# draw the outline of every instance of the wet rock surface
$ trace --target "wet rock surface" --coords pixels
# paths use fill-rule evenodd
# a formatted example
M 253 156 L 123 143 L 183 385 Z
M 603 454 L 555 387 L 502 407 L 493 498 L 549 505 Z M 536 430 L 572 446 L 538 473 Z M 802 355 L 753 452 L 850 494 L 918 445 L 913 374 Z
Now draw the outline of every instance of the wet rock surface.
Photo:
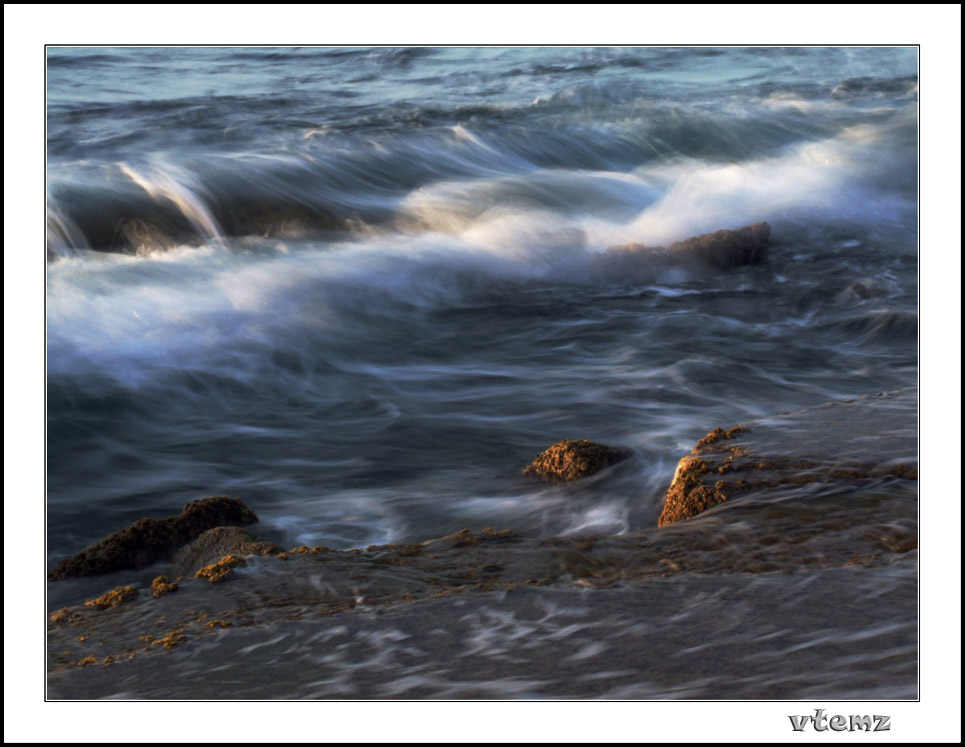
M 844 486 L 884 479 L 917 480 L 917 434 L 909 425 L 906 415 L 908 402 L 914 393 L 881 393 L 843 402 L 831 403 L 725 430 L 717 428 L 697 442 L 691 453 L 680 459 L 657 524 L 661 527 L 691 518 L 740 495 L 813 484 Z M 870 441 L 874 441 L 874 449 L 867 448 Z
M 236 555 L 226 555 L 216 562 L 202 568 L 195 572 L 195 577 L 199 578 L 203 578 L 213 583 L 222 581 L 228 577 L 232 572 L 234 568 L 247 566 L 247 562 L 243 557 Z
M 225 628 L 216 602 L 162 622 L 146 618 L 141 629 L 153 631 L 150 642 L 135 641 L 140 649 L 106 660 L 103 650 L 84 665 L 54 671 L 49 675 L 48 698 L 61 699 L 101 697 L 159 699 L 197 698 L 308 699 L 531 699 L 562 698 L 645 699 L 804 699 L 917 698 L 916 587 L 914 568 L 898 564 L 871 568 L 835 568 L 807 574 L 765 574 L 753 576 L 711 576 L 655 578 L 640 584 L 591 589 L 573 585 L 527 586 L 426 599 L 388 606 L 361 604 L 340 614 L 279 614 L 274 622 L 260 625 L 238 616 Z M 814 587 L 821 587 L 836 603 L 814 604 Z M 169 631 L 183 624 L 183 642 Z
M 124 587 L 118 587 L 95 599 L 86 601 L 84 606 L 94 607 L 101 610 L 116 606 L 138 595 L 139 591 L 136 587 L 129 585 Z
M 212 564 L 229 555 L 259 555 L 278 554 L 284 551 L 282 547 L 259 540 L 252 533 L 239 527 L 221 527 L 207 530 L 191 543 L 179 549 L 172 559 L 175 572 L 180 575 L 193 573 L 201 568 Z
M 612 447 L 587 440 L 575 440 L 563 439 L 544 451 L 529 465 L 524 470 L 524 474 L 537 476 L 545 480 L 556 483 L 566 483 L 587 477 L 630 457 L 633 453 L 624 448 Z
M 248 525 L 258 521 L 257 516 L 240 499 L 223 496 L 213 496 L 189 502 L 179 515 L 169 516 L 163 519 L 145 518 L 109 535 L 98 543 L 55 565 L 48 575 L 49 580 L 94 576 L 114 571 L 143 568 L 170 557 L 177 549 L 211 528 L 228 525 Z
M 680 242 L 673 242 L 667 251 L 676 258 L 701 261 L 716 269 L 725 270 L 748 264 L 753 264 L 763 261 L 770 238 L 771 228 L 767 222 L 760 222 L 735 230 L 721 230 L 711 233 L 689 238 Z
M 628 534 L 540 538 L 499 528 L 463 529 L 438 539 L 346 550 L 301 546 L 283 553 L 226 555 L 178 581 L 177 593 L 155 594 L 168 580 L 124 591 L 121 605 L 76 604 L 55 610 L 48 618 L 49 685 L 51 698 L 146 697 L 150 698 L 435 697 L 667 697 L 738 698 L 872 697 L 879 687 L 889 697 L 916 697 L 917 628 L 914 615 L 918 540 L 915 424 L 908 416 L 916 393 L 907 390 L 834 403 L 708 433 L 683 462 L 674 483 L 697 477 L 694 489 L 737 478 L 754 483 L 711 509 Z M 218 530 L 186 550 L 189 566 L 224 548 L 266 546 L 244 530 Z M 272 677 L 250 677 L 253 661 Z
M 770 239 L 771 228 L 767 222 L 760 222 L 734 230 L 725 229 L 675 242 L 668 247 L 646 245 L 642 243 L 633 243 L 611 247 L 593 258 L 592 272 L 599 279 L 611 282 L 638 278 L 665 267 L 679 265 L 694 267 L 707 267 L 714 270 L 730 270 L 741 266 L 762 262 L 766 257 Z
M 167 594 L 172 593 L 178 589 L 178 582 L 171 582 L 167 577 L 162 575 L 154 578 L 151 584 L 150 590 L 153 597 L 158 598 Z
M 155 598 L 145 592 L 123 605 L 100 611 L 83 606 L 65 607 L 50 615 L 48 640 L 53 671 L 74 669 L 80 662 L 110 664 L 141 656 L 158 656 L 183 645 L 196 646 L 214 634 L 225 635 L 295 621 L 313 623 L 327 616 L 358 612 L 382 614 L 417 603 L 494 593 L 507 594 L 530 588 L 580 589 L 588 593 L 611 589 L 646 589 L 655 581 L 677 577 L 688 589 L 700 575 L 721 579 L 807 573 L 828 569 L 887 569 L 896 563 L 914 566 L 917 546 L 917 485 L 910 481 L 893 479 L 844 493 L 815 486 L 807 499 L 745 504 L 734 516 L 703 516 L 672 526 L 619 536 L 590 536 L 541 539 L 492 528 L 475 531 L 466 529 L 426 543 L 398 543 L 344 551 L 321 548 L 296 548 L 281 556 L 249 556 L 243 564 L 230 560 L 231 580 L 212 584 L 209 574 L 182 579 L 177 593 Z

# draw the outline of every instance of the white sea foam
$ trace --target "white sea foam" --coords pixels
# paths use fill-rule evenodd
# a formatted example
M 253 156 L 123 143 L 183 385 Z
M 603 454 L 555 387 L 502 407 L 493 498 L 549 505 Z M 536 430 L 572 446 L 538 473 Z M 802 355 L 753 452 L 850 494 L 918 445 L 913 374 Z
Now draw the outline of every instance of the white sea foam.
M 642 167 L 634 173 L 647 182 L 669 184 L 664 198 L 642 210 L 636 219 L 622 226 L 591 219 L 583 223 L 589 246 L 599 247 L 635 241 L 653 245 L 662 245 L 694 235 L 724 228 L 736 228 L 761 220 L 772 221 L 820 211 L 825 220 L 853 218 L 892 220 L 897 209 L 908 206 L 899 199 L 877 191 L 867 177 L 880 169 L 882 160 L 881 147 L 888 133 L 888 128 L 871 125 L 858 125 L 844 129 L 837 137 L 792 146 L 782 155 L 738 163 L 710 163 L 694 159 L 678 159 L 668 163 Z

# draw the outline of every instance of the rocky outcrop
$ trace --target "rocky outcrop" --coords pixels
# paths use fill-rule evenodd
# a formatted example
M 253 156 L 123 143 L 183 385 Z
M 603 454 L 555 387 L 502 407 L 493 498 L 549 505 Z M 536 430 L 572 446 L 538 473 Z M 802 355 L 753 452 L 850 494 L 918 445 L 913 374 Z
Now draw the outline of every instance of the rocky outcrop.
M 286 676 L 300 671 L 290 635 L 277 636 L 279 625 L 304 631 L 304 646 L 346 652 L 330 661 L 358 671 L 348 636 L 336 648 L 331 640 L 354 625 L 384 655 L 384 636 L 371 636 L 373 620 L 382 619 L 381 630 L 397 630 L 400 619 L 408 619 L 414 636 L 439 615 L 469 623 L 475 636 L 497 604 L 516 615 L 518 600 L 532 600 L 535 621 L 546 617 L 546 606 L 571 598 L 587 642 L 600 639 L 585 623 L 588 610 L 609 614 L 615 594 L 642 601 L 640 615 L 664 610 L 667 631 L 680 631 L 679 610 L 693 604 L 694 594 L 721 602 L 705 619 L 710 637 L 725 623 L 732 626 L 794 604 L 809 618 L 818 637 L 832 624 L 863 642 L 866 629 L 894 624 L 894 604 L 905 604 L 895 642 L 873 641 L 867 652 L 903 650 L 902 674 L 914 679 L 915 641 L 914 611 L 918 537 L 917 445 L 917 388 L 822 405 L 708 433 L 681 463 L 659 528 L 651 527 L 617 534 L 547 537 L 492 528 L 463 529 L 437 539 L 342 550 L 304 546 L 253 561 L 242 556 L 261 544 L 243 529 L 214 529 L 185 550 L 189 566 L 214 556 L 214 561 L 179 578 L 177 594 L 168 579 L 156 578 L 149 588 L 119 587 L 101 597 L 51 612 L 47 634 L 47 662 L 57 697 L 157 696 L 164 685 L 175 698 L 183 686 L 186 660 L 199 676 L 238 659 L 237 671 L 214 682 L 212 697 L 276 697 L 286 678 L 251 679 L 251 660 L 236 653 L 261 649 L 258 667 L 294 661 Z M 539 656 L 540 661 L 574 660 L 574 672 L 586 670 L 585 641 L 571 641 L 565 655 Z M 799 643 L 801 628 L 796 617 L 789 637 L 765 635 L 777 653 Z M 701 638 L 688 629 L 667 644 L 668 660 Z M 640 644 L 644 660 L 667 635 L 647 628 Z M 310 690 L 284 692 L 317 698 L 320 675 L 311 669 L 305 677 Z M 760 600 L 752 615 L 745 614 L 749 596 L 769 587 L 778 595 Z M 621 647 L 611 645 L 612 661 L 596 669 L 611 672 L 627 656 Z M 695 676 L 704 677 L 708 660 L 702 648 L 694 657 Z M 712 517 L 668 526 L 706 510 L 725 500 Z M 889 594 L 881 605 L 866 605 L 867 593 L 881 595 L 880 582 Z M 340 687 L 347 681 L 333 670 L 323 676 Z M 753 653 L 762 639 L 752 632 L 745 642 Z M 668 682 L 679 685 L 678 665 L 668 668 Z M 559 452 L 576 452 L 578 442 L 561 442 Z M 867 675 L 870 691 L 879 686 L 878 671 Z M 398 675 L 411 680 L 411 667 L 403 661 Z M 846 609 L 824 603 L 829 597 L 852 605 Z M 858 588 L 859 568 L 873 572 Z M 166 651 L 192 647 L 165 662 Z M 894 579 L 905 579 L 907 588 L 896 591 Z M 652 598 L 655 589 L 675 594 Z M 732 640 L 719 653 L 727 657 Z M 555 671 L 546 680 L 562 681 Z
M 857 485 L 861 482 L 885 479 L 917 480 L 916 435 L 908 415 L 915 392 L 880 393 L 845 401 L 829 403 L 726 430 L 717 428 L 697 442 L 691 453 L 680 460 L 666 495 L 658 526 L 662 527 L 694 517 L 743 493 L 789 488 L 815 483 Z
M 203 567 L 208 566 L 229 555 L 245 556 L 250 555 L 275 555 L 283 552 L 283 548 L 257 539 L 253 534 L 239 527 L 227 527 L 223 526 L 206 531 L 193 542 L 183 547 L 175 554 L 173 561 L 177 573 L 182 574 L 192 573 Z
M 765 222 L 760 222 L 735 230 L 720 230 L 713 233 L 692 237 L 680 242 L 673 242 L 667 251 L 676 258 L 700 261 L 716 269 L 725 270 L 744 265 L 761 262 L 765 257 L 771 231 L 770 225 Z
M 735 464 L 734 460 L 744 455 L 745 451 L 740 445 L 729 445 L 722 443 L 748 431 L 746 427 L 736 426 L 728 430 L 717 428 L 699 441 L 690 454 L 680 460 L 667 493 L 663 510 L 658 521 L 658 527 L 693 517 L 726 500 L 735 493 L 745 488 L 747 481 L 741 480 L 731 482 L 713 478 L 738 468 L 742 463 Z
M 613 535 L 529 536 L 504 529 L 461 530 L 440 538 L 418 543 L 397 543 L 345 550 L 301 547 L 257 561 L 260 568 L 244 569 L 251 561 L 231 554 L 183 578 L 178 592 L 154 598 L 146 593 L 103 611 L 82 604 L 58 610 L 49 616 L 48 659 L 51 667 L 74 669 L 94 656 L 98 664 L 113 664 L 219 636 L 261 630 L 267 638 L 275 622 L 318 622 L 332 615 L 358 610 L 364 614 L 347 618 L 368 624 L 374 615 L 387 615 L 414 603 L 424 630 L 426 605 L 446 598 L 467 600 L 470 594 L 498 593 L 499 602 L 538 587 L 552 587 L 554 596 L 569 589 L 633 589 L 636 594 L 674 576 L 682 589 L 694 589 L 695 576 L 708 574 L 711 588 L 736 575 L 880 566 L 898 562 L 914 567 L 917 538 L 917 486 L 907 480 L 893 480 L 886 490 L 850 491 L 832 483 L 815 506 L 814 495 L 775 507 L 764 500 L 735 511 L 740 521 L 687 522 L 669 529 L 653 528 Z M 749 432 L 716 442 L 728 446 Z M 451 608 L 464 616 L 462 601 Z M 205 657 L 202 644 L 195 655 Z M 606 597 L 596 600 L 606 608 Z
M 766 256 L 771 230 L 767 222 L 760 222 L 734 230 L 721 230 L 672 243 L 669 247 L 644 245 L 640 242 L 611 247 L 593 258 L 592 271 L 598 277 L 607 281 L 632 280 L 670 265 L 681 265 L 690 267 L 705 266 L 717 270 L 729 270 L 740 266 L 762 262 Z
M 589 476 L 628 458 L 632 453 L 628 449 L 611 447 L 588 440 L 575 440 L 563 439 L 542 453 L 524 470 L 524 474 L 532 474 L 554 483 L 566 483 Z
M 143 568 L 170 557 L 176 550 L 212 528 L 228 525 L 248 525 L 258 521 L 258 517 L 240 499 L 223 496 L 214 496 L 189 502 L 179 515 L 169 516 L 163 519 L 145 518 L 109 535 L 98 543 L 57 564 L 48 574 L 49 580 L 57 580 L 98 575 L 114 571 Z

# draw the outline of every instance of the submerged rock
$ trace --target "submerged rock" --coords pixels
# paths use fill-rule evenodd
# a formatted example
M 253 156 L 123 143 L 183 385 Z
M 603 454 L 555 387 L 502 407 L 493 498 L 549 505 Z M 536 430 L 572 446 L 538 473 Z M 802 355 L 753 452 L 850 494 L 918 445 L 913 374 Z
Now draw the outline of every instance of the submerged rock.
M 563 439 L 544 451 L 524 470 L 524 474 L 533 474 L 551 482 L 564 483 L 587 477 L 628 458 L 633 453 L 626 449 L 611 447 L 588 440 L 575 440 Z
M 593 258 L 592 270 L 598 277 L 610 281 L 633 279 L 672 265 L 696 266 L 705 265 L 717 270 L 727 270 L 744 265 L 761 262 L 765 258 L 771 230 L 767 222 L 760 222 L 734 230 L 721 230 L 672 243 L 669 247 L 647 245 L 640 243 L 633 243 L 611 247 Z
M 138 588 L 129 585 L 122 587 L 116 587 L 114 590 L 107 592 L 100 597 L 84 602 L 85 606 L 94 607 L 101 610 L 116 606 L 138 595 Z
M 228 525 L 245 525 L 257 522 L 259 518 L 240 499 L 223 496 L 213 496 L 189 502 L 179 515 L 167 517 L 163 519 L 145 518 L 109 535 L 98 543 L 57 564 L 48 574 L 49 580 L 93 576 L 113 571 L 144 568 L 169 557 L 177 549 L 211 528 Z
M 191 573 L 205 566 L 211 565 L 223 557 L 231 555 L 275 555 L 283 552 L 283 548 L 257 539 L 253 534 L 239 527 L 229 527 L 223 526 L 207 530 L 192 543 L 183 547 L 175 554 L 173 561 L 178 573 Z
M 161 575 L 153 579 L 151 585 L 151 592 L 153 597 L 157 598 L 176 591 L 179 587 L 178 582 L 170 582 L 166 576 Z
M 214 583 L 222 581 L 230 575 L 235 567 L 243 567 L 247 565 L 247 561 L 242 557 L 235 555 L 229 555 L 222 558 L 216 562 L 198 570 L 194 577 L 207 579 L 209 582 Z

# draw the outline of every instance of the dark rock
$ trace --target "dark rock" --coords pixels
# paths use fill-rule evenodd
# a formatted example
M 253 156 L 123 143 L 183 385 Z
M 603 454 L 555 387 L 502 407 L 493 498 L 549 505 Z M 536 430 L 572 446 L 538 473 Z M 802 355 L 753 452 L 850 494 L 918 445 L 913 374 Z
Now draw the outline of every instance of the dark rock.
M 765 221 L 734 230 L 722 230 L 689 238 L 683 241 L 672 243 L 669 247 L 647 246 L 641 243 L 633 243 L 611 247 L 593 258 L 591 270 L 596 277 L 610 281 L 629 280 L 633 281 L 644 278 L 670 266 L 708 266 L 717 270 L 727 270 L 744 265 L 761 262 L 765 258 L 771 229 Z
M 861 283 L 854 283 L 849 285 L 847 289 L 849 291 L 859 298 L 859 299 L 866 300 L 872 297 L 873 293 L 869 287 Z
M 169 557 L 178 548 L 191 541 L 210 528 L 227 525 L 247 525 L 258 521 L 257 517 L 240 499 L 221 496 L 214 496 L 193 501 L 186 504 L 180 515 L 167 517 L 163 519 L 144 518 L 108 536 L 96 544 L 57 564 L 47 575 L 50 580 L 92 576 L 119 570 L 144 568 Z
M 590 269 L 592 275 L 595 279 L 607 282 L 634 282 L 644 280 L 658 272 L 665 265 L 666 247 L 648 247 L 640 242 L 610 247 L 604 252 L 593 256 Z
M 270 543 L 261 541 L 249 532 L 238 527 L 221 526 L 206 531 L 190 544 L 181 548 L 174 556 L 173 560 L 178 574 L 187 574 L 214 563 L 227 555 L 272 555 L 281 553 L 284 549 Z
M 764 259 L 772 228 L 765 221 L 735 230 L 722 230 L 686 239 L 685 241 L 672 243 L 668 250 L 670 254 L 678 258 L 694 259 L 705 263 L 716 269 L 730 269 L 743 265 L 758 263 Z
M 220 526 L 242 526 L 258 522 L 258 516 L 239 499 L 220 496 L 192 501 L 185 505 L 178 522 L 179 530 L 182 534 L 190 535 L 189 539 L 193 539 L 208 530 Z
M 587 440 L 575 440 L 563 439 L 542 453 L 524 470 L 524 474 L 533 474 L 551 482 L 564 483 L 584 478 L 628 458 L 632 454 L 628 449 L 610 447 Z

